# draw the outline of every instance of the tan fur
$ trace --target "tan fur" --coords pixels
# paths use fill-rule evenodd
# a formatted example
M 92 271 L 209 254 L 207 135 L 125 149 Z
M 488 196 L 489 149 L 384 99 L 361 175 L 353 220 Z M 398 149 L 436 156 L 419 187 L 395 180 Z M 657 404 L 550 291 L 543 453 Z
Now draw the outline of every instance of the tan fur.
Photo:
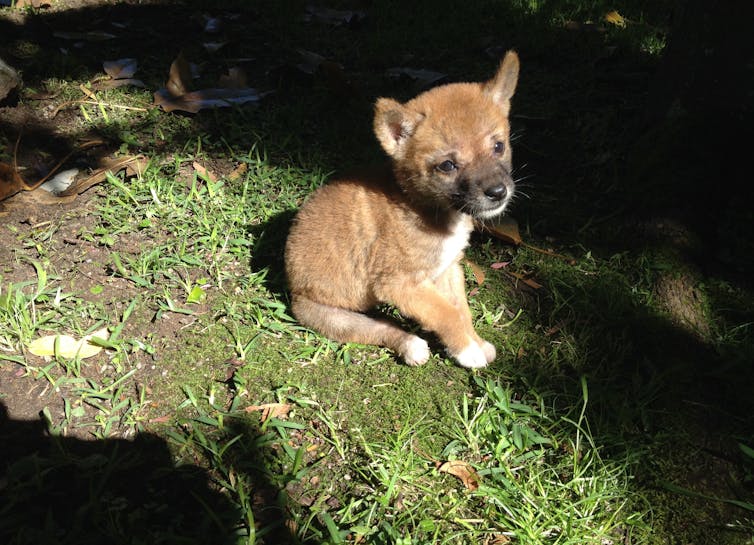
M 292 311 L 301 323 L 337 341 L 382 345 L 396 351 L 409 365 L 424 364 L 429 357 L 428 343 L 391 322 L 364 314 L 379 303 L 389 303 L 424 329 L 435 333 L 451 354 L 464 367 L 482 367 L 495 360 L 495 348 L 476 334 L 465 294 L 464 276 L 460 261 L 475 219 L 485 220 L 502 213 L 513 193 L 508 114 L 518 75 L 518 56 L 508 51 L 495 77 L 486 83 L 456 83 L 432 89 L 403 104 L 382 97 L 375 105 L 374 133 L 392 160 L 392 170 L 348 177 L 331 182 L 317 190 L 302 207 L 293 223 L 286 247 L 286 270 L 292 297 Z

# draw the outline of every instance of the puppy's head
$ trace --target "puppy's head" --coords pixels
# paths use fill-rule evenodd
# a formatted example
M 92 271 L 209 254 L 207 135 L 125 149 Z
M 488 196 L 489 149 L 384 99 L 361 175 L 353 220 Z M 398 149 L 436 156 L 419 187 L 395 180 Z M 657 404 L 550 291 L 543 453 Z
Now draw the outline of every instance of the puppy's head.
M 429 207 L 456 210 L 481 219 L 491 218 L 501 213 L 511 200 L 514 191 L 509 120 L 510 100 L 517 84 L 519 65 L 517 53 L 508 51 L 495 76 L 485 83 L 454 83 L 432 89 L 403 104 L 391 99 L 382 98 L 377 101 L 374 125 L 375 133 L 383 148 L 392 159 L 398 182 L 406 193 L 418 203 Z

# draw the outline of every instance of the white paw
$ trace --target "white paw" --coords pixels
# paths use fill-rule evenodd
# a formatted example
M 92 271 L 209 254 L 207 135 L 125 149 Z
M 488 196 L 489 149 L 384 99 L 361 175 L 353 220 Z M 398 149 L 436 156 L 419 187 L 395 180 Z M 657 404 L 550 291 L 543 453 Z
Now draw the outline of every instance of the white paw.
M 430 356 L 430 351 L 427 342 L 416 336 L 412 336 L 409 340 L 404 343 L 401 351 L 400 352 L 406 364 L 412 366 L 422 365 L 426 363 Z
M 495 346 L 490 343 L 486 341 L 482 340 L 480 346 L 485 356 L 486 361 L 488 364 L 493 362 L 496 358 L 496 350 Z
M 467 368 L 481 368 L 486 366 L 488 362 L 487 357 L 481 346 L 475 343 L 471 343 L 459 353 L 454 356 L 460 365 Z

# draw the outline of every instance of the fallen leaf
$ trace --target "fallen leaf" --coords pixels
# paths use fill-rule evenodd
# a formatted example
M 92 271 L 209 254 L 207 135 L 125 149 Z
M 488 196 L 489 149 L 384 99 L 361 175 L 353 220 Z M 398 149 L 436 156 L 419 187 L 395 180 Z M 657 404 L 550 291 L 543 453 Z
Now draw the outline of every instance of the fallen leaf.
M 292 407 L 292 404 L 282 403 L 269 403 L 267 404 L 257 405 L 246 407 L 245 412 L 249 413 L 257 411 L 261 411 L 260 421 L 264 422 L 270 418 L 286 418 Z
M 511 263 L 509 262 L 495 262 L 490 265 L 491 269 L 497 270 L 502 269 L 506 267 Z
M 166 83 L 166 90 L 169 95 L 175 97 L 182 96 L 189 92 L 192 74 L 190 65 L 181 52 L 175 60 L 171 64 L 168 80 Z
M 217 177 L 210 171 L 205 167 L 198 162 L 194 161 L 192 165 L 195 170 L 200 177 L 205 180 L 214 183 L 217 181 Z
M 542 288 L 540 284 L 531 278 L 521 274 L 510 271 L 505 271 L 510 275 L 519 281 L 523 283 L 529 287 L 536 290 Z
M 495 237 L 506 242 L 517 246 L 522 244 L 523 242 L 519 232 L 517 221 L 513 218 L 509 216 L 504 216 L 493 221 L 477 222 L 476 225 L 477 229 L 490 234 Z
M 441 464 L 437 467 L 438 471 L 452 475 L 460 479 L 465 488 L 471 491 L 478 489 L 480 482 L 480 477 L 474 468 L 466 462 L 458 460 L 448 461 Z
M 84 192 L 93 186 L 107 180 L 107 173 L 115 174 L 125 169 L 127 176 L 141 176 L 145 169 L 148 162 L 147 158 L 141 155 L 134 156 L 126 156 L 113 159 L 111 158 L 105 158 L 100 162 L 101 166 L 89 175 L 77 180 L 67 189 L 58 195 L 61 197 L 73 197 Z
M 52 356 L 56 355 L 69 359 L 77 358 L 82 359 L 89 358 L 99 353 L 103 348 L 90 342 L 93 337 L 101 338 L 106 340 L 109 336 L 108 329 L 105 327 L 78 340 L 68 335 L 50 335 L 38 338 L 30 343 L 27 347 L 30 353 L 39 356 Z
M 617 10 L 613 10 L 608 13 L 603 17 L 605 21 L 614 25 L 622 28 L 626 26 L 626 19 L 619 14 Z
M 241 163 L 226 177 L 230 181 L 235 181 L 240 180 L 242 176 L 246 173 L 248 167 L 247 163 Z
M 210 88 L 191 92 L 178 96 L 173 96 L 161 90 L 154 93 L 154 104 L 161 107 L 167 112 L 178 110 L 193 113 L 206 109 L 225 107 L 259 101 L 264 95 L 253 88 L 234 89 Z
M 465 263 L 468 265 L 471 270 L 476 282 L 479 287 L 484 283 L 486 276 L 484 270 L 477 264 L 469 259 L 465 259 Z
M 125 58 L 112 61 L 103 61 L 103 71 L 113 79 L 123 79 L 132 78 L 136 72 L 138 65 L 137 60 L 133 58 Z

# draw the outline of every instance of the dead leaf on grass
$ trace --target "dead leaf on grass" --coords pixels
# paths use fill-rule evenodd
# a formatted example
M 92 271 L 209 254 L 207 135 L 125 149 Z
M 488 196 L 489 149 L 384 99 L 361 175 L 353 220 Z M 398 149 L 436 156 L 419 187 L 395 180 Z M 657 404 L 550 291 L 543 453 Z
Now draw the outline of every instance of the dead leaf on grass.
M 523 243 L 519 230 L 517 221 L 513 218 L 509 216 L 502 216 L 494 221 L 478 222 L 476 224 L 477 229 L 487 233 L 507 243 L 512 244 L 517 246 Z
M 269 403 L 267 404 L 257 405 L 246 407 L 245 412 L 249 413 L 257 411 L 261 411 L 260 421 L 264 422 L 270 418 L 286 418 L 292 407 L 292 405 L 287 403 Z
M 136 73 L 138 66 L 137 60 L 133 58 L 125 58 L 112 61 L 103 61 L 103 69 L 105 73 L 114 79 L 132 78 Z
M 541 289 L 543 285 L 541 285 L 532 278 L 519 273 L 514 272 L 510 271 L 505 271 L 512 277 L 521 282 L 527 286 L 535 290 Z
M 199 176 L 201 178 L 214 184 L 217 180 L 217 177 L 209 170 L 198 162 L 195 161 L 191 164 Z
M 618 13 L 620 12 L 614 10 L 607 13 L 604 17 L 605 21 L 614 25 L 622 28 L 626 26 L 627 22 L 625 18 Z
M 165 89 L 170 96 L 177 97 L 186 94 L 189 90 L 191 86 L 192 76 L 191 67 L 181 51 L 175 60 L 171 64 L 168 80 L 166 83 Z
M 247 163 L 241 163 L 226 177 L 230 181 L 235 181 L 240 180 L 242 176 L 246 173 L 248 167 Z
M 461 481 L 465 488 L 471 491 L 477 490 L 481 481 L 480 477 L 474 468 L 466 462 L 458 460 L 447 461 L 437 466 L 438 471 L 452 475 L 456 477 Z
M 467 258 L 465 262 L 471 270 L 476 282 L 477 286 L 481 286 L 484 282 L 487 276 L 481 266 L 471 260 Z
M 106 327 L 89 334 L 78 340 L 68 335 L 50 335 L 41 337 L 31 342 L 27 348 L 30 353 L 39 356 L 59 356 L 68 359 L 78 358 L 83 359 L 89 358 L 99 353 L 103 348 L 91 342 L 93 336 L 105 340 L 109 339 L 109 331 Z
M 130 85 L 138 87 L 147 87 L 142 81 L 133 77 L 137 71 L 138 63 L 136 59 L 132 58 L 125 58 L 116 60 L 103 62 L 103 70 L 111 79 L 99 82 L 95 86 L 99 89 L 110 89 L 123 86 Z
M 160 91 L 154 93 L 154 105 L 162 107 L 167 113 L 177 110 L 196 113 L 204 109 L 227 107 L 234 105 L 241 105 L 251 102 L 258 102 L 263 97 L 255 88 L 235 89 L 211 88 L 188 93 L 175 97 Z
M 154 93 L 154 104 L 161 107 L 167 112 L 178 110 L 193 113 L 206 109 L 225 107 L 259 101 L 267 93 L 259 93 L 256 89 L 249 87 L 221 87 L 190 91 L 190 82 L 192 78 L 191 67 L 182 53 L 171 64 L 168 80 L 164 89 L 160 89 Z

